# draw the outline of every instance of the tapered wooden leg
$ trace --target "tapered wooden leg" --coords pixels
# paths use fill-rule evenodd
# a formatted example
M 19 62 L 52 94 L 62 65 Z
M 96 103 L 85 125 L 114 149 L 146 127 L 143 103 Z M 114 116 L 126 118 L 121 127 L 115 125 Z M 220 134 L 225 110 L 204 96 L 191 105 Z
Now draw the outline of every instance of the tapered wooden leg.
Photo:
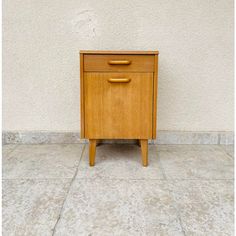
M 89 139 L 89 162 L 90 166 L 94 166 L 95 164 L 96 147 L 96 139 Z
M 143 166 L 148 166 L 148 140 L 146 139 L 142 139 L 140 140 L 141 146 L 142 158 L 142 162 Z

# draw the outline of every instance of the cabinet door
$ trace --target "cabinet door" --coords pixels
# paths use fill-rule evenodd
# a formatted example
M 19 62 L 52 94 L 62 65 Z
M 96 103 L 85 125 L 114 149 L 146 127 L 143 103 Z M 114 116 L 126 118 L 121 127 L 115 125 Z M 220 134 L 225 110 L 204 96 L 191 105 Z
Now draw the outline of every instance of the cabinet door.
M 152 138 L 152 118 L 153 96 L 153 73 L 104 73 L 88 72 L 84 74 L 84 105 L 85 134 L 85 138 L 96 139 L 145 139 Z

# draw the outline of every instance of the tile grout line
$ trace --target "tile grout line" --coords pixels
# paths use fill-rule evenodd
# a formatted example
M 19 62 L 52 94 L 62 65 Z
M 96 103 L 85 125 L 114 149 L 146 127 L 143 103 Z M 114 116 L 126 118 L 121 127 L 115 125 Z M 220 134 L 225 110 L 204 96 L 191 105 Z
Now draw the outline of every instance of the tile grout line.
M 168 191 L 173 201 L 173 206 L 175 210 L 177 215 L 177 219 L 179 220 L 179 224 L 181 228 L 181 230 L 184 236 L 186 236 L 186 233 L 183 226 L 182 219 L 180 215 L 180 210 L 177 203 L 174 199 L 174 196 L 170 190 L 170 187 L 168 181 L 167 183 L 168 187 Z
M 234 160 L 234 154 L 232 155 L 227 152 L 222 146 L 223 145 L 219 145 L 220 147 L 221 152 L 225 154 L 226 155 L 228 159 L 233 160 Z
M 64 200 L 61 207 L 58 217 L 52 231 L 52 236 L 55 235 L 55 231 L 58 224 L 61 218 L 62 212 L 63 212 L 65 203 L 69 193 L 72 185 L 74 181 L 76 178 L 78 172 L 79 166 L 83 157 L 85 150 L 86 144 L 84 144 L 81 154 L 80 159 L 75 171 L 73 178 L 72 178 L 67 191 L 65 195 Z
M 233 156 L 231 156 L 227 151 L 226 153 L 227 157 L 231 160 L 234 160 Z
M 167 177 L 164 169 L 161 163 L 161 160 L 159 154 L 158 157 L 159 162 L 158 160 L 159 163 L 160 169 L 163 175 L 165 181 L 166 179 L 167 181 Z M 158 147 L 156 144 L 156 149 L 158 155 L 158 153 Z
M 137 180 L 142 181 L 140 180 L 147 181 L 171 181 L 169 182 L 176 181 L 233 181 L 234 179 L 235 178 L 223 179 L 202 179 L 204 178 L 194 179 L 168 179 L 146 178 L 128 178 L 130 179 L 124 178 L 110 178 L 110 179 L 106 177 L 99 177 L 99 179 L 110 180 L 128 180 L 133 181 Z M 67 177 L 57 178 L 59 177 L 55 177 L 53 178 L 2 178 L 2 180 L 12 181 L 21 180 L 25 180 L 44 181 L 55 180 L 59 180 L 64 179 L 71 180 L 74 178 Z M 79 177 L 76 179 L 80 179 L 82 180 L 87 179 L 91 180 L 95 180 L 98 178 L 90 177 Z
M 230 154 L 222 147 L 220 147 L 222 152 L 225 154 L 226 154 L 226 155 L 230 160 L 234 160 L 234 157 Z
M 186 235 L 183 225 L 181 217 L 178 211 L 177 210 L 177 214 L 181 228 L 184 236 L 186 236 Z
M 222 181 L 234 181 L 234 179 L 129 179 L 115 178 L 109 179 L 105 177 L 101 177 L 103 178 L 99 178 L 100 180 L 109 180 L 107 181 L 117 180 L 124 181 L 122 180 L 133 181 L 158 181 L 168 182 L 185 181 L 202 181 L 206 182 L 207 180 L 207 182 Z M 98 178 L 96 179 L 97 178 L 84 178 L 86 177 L 82 178 L 78 177 L 78 179 L 83 180 L 87 179 L 88 180 L 95 180 L 95 182 Z
M 30 180 L 39 181 L 43 181 L 58 180 L 70 180 L 74 177 L 57 177 L 43 178 L 44 177 L 40 178 L 34 178 L 28 177 L 24 178 L 20 178 L 14 177 L 16 178 L 2 178 L 2 180 L 12 181 L 21 180 Z

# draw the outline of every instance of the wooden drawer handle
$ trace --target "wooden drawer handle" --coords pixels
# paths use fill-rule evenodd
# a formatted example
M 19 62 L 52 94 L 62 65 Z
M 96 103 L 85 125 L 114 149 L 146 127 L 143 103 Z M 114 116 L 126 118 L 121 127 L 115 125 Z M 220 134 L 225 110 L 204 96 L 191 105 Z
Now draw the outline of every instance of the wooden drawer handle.
M 107 80 L 109 81 L 107 82 L 114 83 L 128 83 L 132 80 L 129 78 L 111 78 Z
M 131 64 L 131 61 L 129 60 L 112 60 L 108 61 L 108 64 L 113 65 L 127 65 Z

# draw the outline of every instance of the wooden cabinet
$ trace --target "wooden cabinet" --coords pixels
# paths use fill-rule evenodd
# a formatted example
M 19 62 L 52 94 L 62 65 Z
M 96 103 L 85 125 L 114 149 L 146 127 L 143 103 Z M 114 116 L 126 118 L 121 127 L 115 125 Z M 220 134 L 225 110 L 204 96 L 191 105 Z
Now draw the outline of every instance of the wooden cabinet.
M 89 139 L 89 153 L 90 163 L 91 167 L 95 164 L 96 144 L 100 139 L 138 139 L 141 145 L 142 161 L 144 166 L 148 166 L 148 139 L 152 139 L 156 138 L 156 118 L 157 96 L 158 51 L 80 51 L 80 58 L 81 104 L 81 138 Z

